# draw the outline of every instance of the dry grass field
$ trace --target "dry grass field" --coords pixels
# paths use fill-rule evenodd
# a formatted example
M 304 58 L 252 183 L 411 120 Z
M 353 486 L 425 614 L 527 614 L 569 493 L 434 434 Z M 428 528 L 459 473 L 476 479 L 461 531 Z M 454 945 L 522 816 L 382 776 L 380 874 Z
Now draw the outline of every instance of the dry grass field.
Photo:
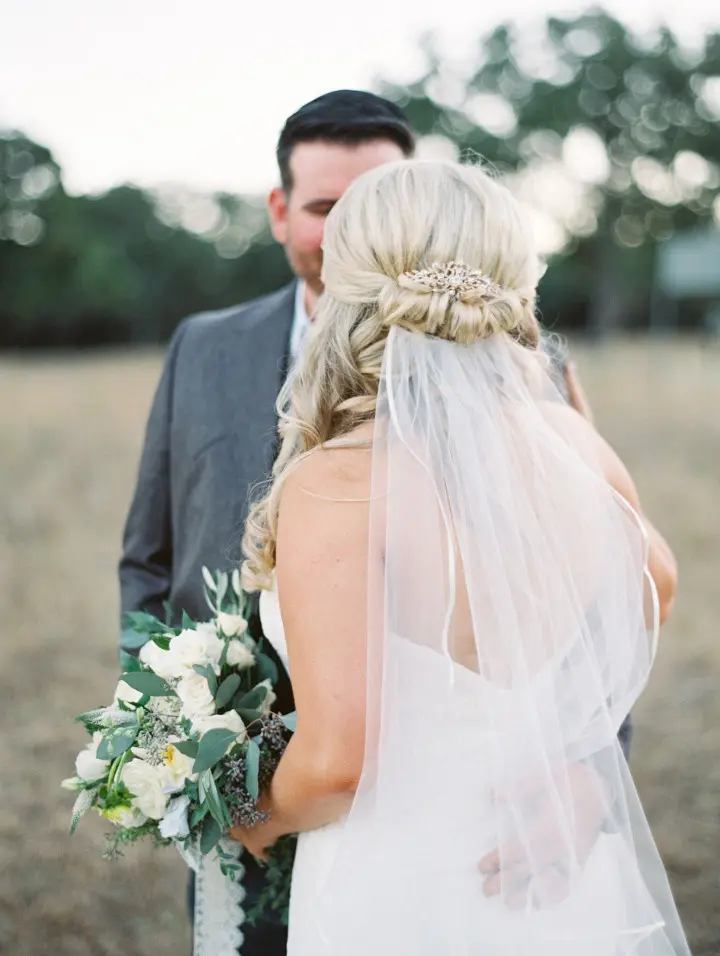
M 71 840 L 65 835 L 73 796 L 57 789 L 85 738 L 70 716 L 107 700 L 115 684 L 116 561 L 146 414 L 159 369 L 159 354 L 115 354 L 104 356 L 0 361 L 0 701 L 0 952 L 13 956 L 181 956 L 190 950 L 184 907 L 185 869 L 171 851 L 156 854 L 138 847 L 116 865 L 101 861 L 103 822 L 89 818 Z M 670 873 L 695 956 L 720 955 L 720 622 L 720 349 L 691 344 L 631 342 L 578 351 L 580 368 L 601 427 L 633 469 L 646 509 L 674 544 L 681 566 L 681 592 L 674 618 L 663 632 L 658 663 L 650 686 L 636 712 L 637 727 L 632 764 L 645 806 Z

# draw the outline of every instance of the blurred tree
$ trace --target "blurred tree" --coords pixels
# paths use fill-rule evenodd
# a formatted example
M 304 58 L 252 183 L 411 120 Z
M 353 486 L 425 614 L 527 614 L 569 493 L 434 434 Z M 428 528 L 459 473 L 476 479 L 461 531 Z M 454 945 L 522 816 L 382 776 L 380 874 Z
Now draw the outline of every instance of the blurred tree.
M 574 19 L 548 19 L 543 30 L 502 25 L 481 40 L 473 68 L 463 73 L 444 61 L 429 37 L 422 42 L 427 66 L 420 78 L 405 86 L 380 81 L 379 91 L 403 104 L 420 135 L 446 138 L 462 152 L 478 154 L 511 178 L 520 196 L 541 211 L 550 249 L 564 255 L 549 271 L 540 291 L 545 312 L 588 310 L 588 325 L 594 330 L 641 321 L 649 306 L 654 246 L 677 230 L 712 222 L 713 210 L 720 220 L 720 34 L 710 35 L 699 50 L 685 49 L 666 28 L 652 36 L 637 37 L 605 12 L 593 11 Z
M 290 275 L 282 250 L 271 242 L 262 206 L 240 197 L 195 195 L 183 189 L 149 193 L 132 186 L 122 186 L 96 197 L 70 197 L 63 189 L 60 168 L 48 150 L 16 132 L 0 139 L 0 346 L 14 347 L 97 344 L 119 342 L 156 342 L 165 340 L 181 318 L 191 312 L 227 306 L 262 294 L 280 286 Z

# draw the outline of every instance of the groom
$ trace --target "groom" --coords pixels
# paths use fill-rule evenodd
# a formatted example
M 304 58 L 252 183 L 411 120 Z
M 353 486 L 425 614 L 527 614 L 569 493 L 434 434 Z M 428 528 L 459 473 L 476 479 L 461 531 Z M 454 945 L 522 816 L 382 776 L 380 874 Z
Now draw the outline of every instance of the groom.
M 401 108 L 368 92 L 335 90 L 305 105 L 286 121 L 276 148 L 281 184 L 269 194 L 269 213 L 274 236 L 284 247 L 297 280 L 274 293 L 238 307 L 192 316 L 181 323 L 172 338 L 149 418 L 135 491 L 127 520 L 120 570 L 121 612 L 144 610 L 164 618 L 166 601 L 176 624 L 184 611 L 197 621 L 209 617 L 202 593 L 201 567 L 229 569 L 240 561 L 239 543 L 252 487 L 270 473 L 275 446 L 276 396 L 299 347 L 321 291 L 322 237 L 326 216 L 351 183 L 366 170 L 413 155 L 415 137 Z M 277 923 L 245 924 L 241 956 L 285 956 L 287 928 Z M 249 909 L 263 889 L 264 874 L 252 857 L 245 853 L 245 908 Z M 579 411 L 587 413 L 579 384 L 569 368 L 562 370 L 570 399 Z M 277 705 L 281 712 L 292 710 L 292 691 L 282 666 Z M 260 626 L 254 614 L 250 627 Z
M 273 235 L 284 247 L 297 280 L 274 293 L 241 306 L 193 316 L 181 322 L 172 339 L 149 418 L 135 491 L 126 524 L 120 569 L 121 611 L 144 610 L 164 618 L 164 603 L 169 602 L 173 623 L 180 622 L 183 609 L 196 621 L 210 616 L 203 598 L 201 568 L 230 569 L 240 562 L 239 544 L 252 487 L 270 473 L 275 446 L 276 419 L 275 402 L 285 374 L 296 355 L 320 294 L 321 246 L 325 220 L 333 205 L 358 176 L 375 167 L 413 155 L 415 137 L 401 108 L 368 92 L 335 90 L 305 105 L 286 121 L 276 148 L 281 184 L 269 194 L 269 211 Z M 287 930 L 280 923 L 262 922 L 245 925 L 241 956 L 285 956 Z M 264 876 L 256 861 L 245 853 L 245 909 L 249 909 L 262 891 Z M 277 708 L 284 713 L 293 709 L 290 684 L 281 666 Z M 255 614 L 250 627 L 259 626 Z

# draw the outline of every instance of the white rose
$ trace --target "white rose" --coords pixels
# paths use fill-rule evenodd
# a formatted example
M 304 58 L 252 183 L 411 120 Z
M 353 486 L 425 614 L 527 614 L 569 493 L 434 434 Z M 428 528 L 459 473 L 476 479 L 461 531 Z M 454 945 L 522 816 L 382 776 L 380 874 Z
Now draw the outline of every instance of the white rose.
M 219 671 L 219 663 L 225 643 L 219 638 L 213 624 L 206 622 L 197 624 L 194 629 L 186 629 L 172 639 L 169 652 L 186 672 L 190 672 L 195 665 L 211 665 L 217 674 Z
M 220 631 L 227 637 L 235 637 L 245 632 L 247 628 L 247 622 L 242 615 L 220 612 L 217 617 L 217 623 Z
M 155 674 L 165 680 L 170 680 L 182 676 L 186 669 L 171 650 L 166 651 L 160 648 L 155 642 L 151 640 L 141 647 L 139 657 L 142 662 L 152 669 Z M 173 648 L 174 637 L 169 644 Z
M 121 779 L 134 798 L 130 802 L 147 817 L 157 820 L 162 818 L 167 802 L 167 797 L 163 790 L 163 780 L 158 768 L 141 759 L 133 759 L 122 768 Z
M 136 703 L 143 697 L 142 693 L 128 684 L 124 681 L 120 680 L 117 685 L 114 695 L 115 701 L 122 701 L 126 703 Z
M 182 703 L 185 716 L 192 720 L 199 716 L 209 716 L 215 712 L 215 704 L 213 696 L 210 691 L 206 678 L 199 674 L 192 671 L 180 680 L 175 690 Z
M 160 834 L 165 838 L 174 838 L 185 839 L 189 834 L 189 828 L 187 814 L 190 801 L 187 796 L 183 795 L 170 801 L 166 810 L 164 817 L 160 820 L 159 827 Z
M 202 735 L 210 730 L 219 728 L 230 730 L 239 735 L 244 733 L 245 727 L 241 717 L 236 712 L 231 710 L 223 714 L 217 714 L 205 717 L 198 717 L 193 720 L 193 729 Z
M 100 810 L 101 815 L 109 821 L 118 826 L 130 828 L 135 828 L 140 826 L 146 822 L 147 818 L 140 810 L 135 807 L 125 805 L 121 805 L 105 810 Z
M 194 760 L 182 753 L 171 742 L 164 753 L 164 761 L 158 767 L 162 781 L 164 793 L 176 793 L 184 788 L 186 779 L 196 780 L 197 775 L 192 772 Z
M 110 761 L 97 758 L 97 749 L 102 739 L 102 734 L 98 732 L 94 732 L 92 740 L 84 750 L 79 753 L 75 764 L 77 777 L 89 782 L 105 778 Z
M 262 713 L 266 714 L 270 713 L 272 706 L 277 701 L 277 696 L 272 687 L 272 683 L 270 679 L 266 679 L 258 685 L 267 688 L 266 696 L 262 706 Z
M 234 639 L 229 642 L 226 660 L 229 666 L 242 670 L 253 666 L 255 662 L 254 656 L 251 650 L 240 640 Z

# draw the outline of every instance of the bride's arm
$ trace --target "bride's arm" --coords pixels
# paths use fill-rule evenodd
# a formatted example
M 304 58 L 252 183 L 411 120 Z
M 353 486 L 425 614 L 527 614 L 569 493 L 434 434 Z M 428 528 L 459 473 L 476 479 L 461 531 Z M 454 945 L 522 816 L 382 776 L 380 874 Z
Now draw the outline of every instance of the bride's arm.
M 349 809 L 362 768 L 365 730 L 365 694 L 369 503 L 368 498 L 369 452 L 362 450 L 320 451 L 304 461 L 288 478 L 282 494 L 277 541 L 277 579 L 284 627 L 286 632 L 298 726 L 260 805 L 272 815 L 268 824 L 231 833 L 257 855 L 281 835 L 316 828 L 338 818 Z
M 636 487 L 627 467 L 607 441 L 578 413 L 570 407 L 547 403 L 545 413 L 549 421 L 557 427 L 558 431 L 580 448 L 591 448 L 608 484 L 635 510 L 642 520 L 648 539 L 649 550 L 648 559 L 648 568 L 658 593 L 660 624 L 664 623 L 670 615 L 674 605 L 678 581 L 678 568 L 672 549 L 660 532 L 650 521 L 642 507 Z

